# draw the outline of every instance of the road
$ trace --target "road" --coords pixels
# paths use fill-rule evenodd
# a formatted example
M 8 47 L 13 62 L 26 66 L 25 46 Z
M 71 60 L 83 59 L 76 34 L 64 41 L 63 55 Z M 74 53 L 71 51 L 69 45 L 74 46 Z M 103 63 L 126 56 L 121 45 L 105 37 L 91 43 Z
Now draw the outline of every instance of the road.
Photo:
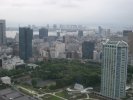
M 63 100 L 69 100 L 67 99 L 66 99 L 60 96 L 58 96 L 55 94 L 59 92 L 48 93 L 40 94 L 38 92 L 31 90 L 28 89 L 21 86 L 17 86 L 17 88 L 20 88 L 30 93 L 31 94 L 35 95 L 37 98 L 42 99 L 40 98 L 46 95 L 50 95 L 54 96 Z M 63 91 L 58 91 L 61 92 Z
M 38 92 L 28 89 L 24 87 L 20 86 L 19 87 L 18 85 L 14 87 L 18 89 L 19 88 L 20 88 L 24 90 L 33 95 L 40 100 L 44 100 L 41 98 L 44 97 L 46 95 L 50 95 L 54 96 L 63 100 L 69 100 L 60 96 L 56 95 L 56 93 L 59 93 L 63 91 L 61 90 L 57 92 L 50 93 L 46 93 L 40 94 Z M 86 93 L 87 98 L 77 99 L 80 100 L 84 100 L 82 99 L 91 100 L 98 100 L 96 99 L 90 98 L 88 94 Z

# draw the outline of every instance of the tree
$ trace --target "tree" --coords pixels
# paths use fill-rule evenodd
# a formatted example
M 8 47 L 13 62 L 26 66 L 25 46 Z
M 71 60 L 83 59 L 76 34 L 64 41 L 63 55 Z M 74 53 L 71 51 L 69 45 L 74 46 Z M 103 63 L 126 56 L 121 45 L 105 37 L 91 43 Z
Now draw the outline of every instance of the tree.
M 32 79 L 32 81 L 31 82 L 33 87 L 36 87 L 37 85 L 37 80 L 36 79 Z

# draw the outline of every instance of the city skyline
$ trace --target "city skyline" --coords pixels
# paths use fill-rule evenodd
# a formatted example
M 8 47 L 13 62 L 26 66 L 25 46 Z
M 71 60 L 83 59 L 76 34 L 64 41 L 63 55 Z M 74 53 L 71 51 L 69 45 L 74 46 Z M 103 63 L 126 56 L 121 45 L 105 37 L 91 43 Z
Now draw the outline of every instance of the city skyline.
M 133 19 L 133 10 L 132 3 L 133 5 L 133 0 L 0 0 L 0 100 L 44 100 L 106 100 L 133 100 Z
M 133 24 L 132 20 L 133 14 L 131 13 L 133 9 L 132 6 L 133 1 L 131 0 L 105 0 L 79 0 L 18 0 L 0 0 L 0 10 L 1 16 L 0 14 L 1 19 L 6 19 L 8 23 L 7 22 L 7 26 L 13 26 L 24 25 L 33 24 L 37 25 L 52 24 L 56 23 L 59 24 L 75 24 L 104 25 L 106 26 L 109 25 L 123 26 L 130 25 L 128 26 L 133 25 L 132 22 Z

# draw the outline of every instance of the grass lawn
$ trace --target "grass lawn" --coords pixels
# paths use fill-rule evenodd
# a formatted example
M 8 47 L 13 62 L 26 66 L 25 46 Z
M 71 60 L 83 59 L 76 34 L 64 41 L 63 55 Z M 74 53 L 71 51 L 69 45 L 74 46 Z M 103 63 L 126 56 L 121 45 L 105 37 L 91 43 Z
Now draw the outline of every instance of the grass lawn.
M 59 98 L 51 95 L 46 95 L 41 99 L 46 100 L 63 100 Z
M 70 97 L 66 91 L 61 92 L 57 93 L 56 94 L 56 95 L 64 98 L 69 99 L 69 97 Z
M 31 86 L 26 84 L 18 84 L 18 86 L 21 86 L 25 88 L 30 90 L 34 90 L 35 89 Z
M 31 96 L 32 96 L 34 95 L 20 88 L 19 89 L 20 91 L 25 94 Z

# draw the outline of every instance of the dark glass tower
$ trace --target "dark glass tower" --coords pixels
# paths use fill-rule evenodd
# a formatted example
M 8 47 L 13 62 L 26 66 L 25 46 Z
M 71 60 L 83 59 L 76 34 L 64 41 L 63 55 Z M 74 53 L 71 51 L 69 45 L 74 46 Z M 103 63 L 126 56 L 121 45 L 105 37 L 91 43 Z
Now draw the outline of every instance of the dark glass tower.
M 33 30 L 27 27 L 20 27 L 19 30 L 19 54 L 20 58 L 24 60 L 25 61 L 27 61 L 31 56 L 32 58 L 32 42 L 33 34 Z
M 78 32 L 78 37 L 82 37 L 83 36 L 83 32 L 84 31 L 80 30 Z
M 39 29 L 39 38 L 42 39 L 46 37 L 48 37 L 48 29 L 44 28 L 40 28 L 42 29 Z
M 0 20 L 0 45 L 6 44 L 6 21 L 4 20 Z
M 86 41 L 82 43 L 82 58 L 85 59 L 93 59 L 93 52 L 95 47 L 95 43 L 91 41 Z

